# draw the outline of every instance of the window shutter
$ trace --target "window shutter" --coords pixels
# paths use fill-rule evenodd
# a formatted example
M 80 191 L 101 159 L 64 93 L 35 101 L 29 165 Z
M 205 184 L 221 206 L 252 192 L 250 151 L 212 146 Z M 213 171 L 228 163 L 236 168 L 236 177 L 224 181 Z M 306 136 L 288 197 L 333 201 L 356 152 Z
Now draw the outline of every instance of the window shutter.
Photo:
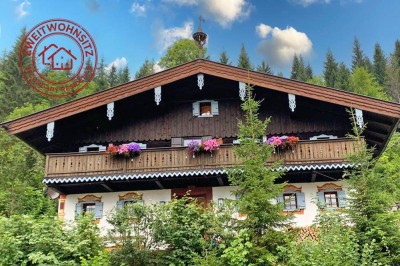
M 144 206 L 144 200 L 137 200 L 136 203 L 140 204 L 140 205 Z
M 182 138 L 171 138 L 171 147 L 179 147 L 183 146 L 183 143 Z
M 337 191 L 338 199 L 339 207 L 344 208 L 347 206 L 346 194 L 345 191 Z
M 121 200 L 117 202 L 117 209 L 123 209 L 125 201 L 123 200 Z
M 283 203 L 284 203 L 283 194 L 282 194 L 276 198 L 278 204 Z
M 305 195 L 303 192 L 298 192 L 296 193 L 297 203 L 297 208 L 300 209 L 304 209 L 306 208 Z
M 81 218 L 80 217 L 82 213 L 82 203 L 77 203 L 75 206 L 75 219 Z
M 95 205 L 95 211 L 94 218 L 98 219 L 102 218 L 103 214 L 103 202 L 96 202 Z
M 325 206 L 325 202 L 324 191 L 321 191 L 317 193 L 318 202 L 320 207 L 324 207 Z
M 211 107 L 212 115 L 219 115 L 218 102 L 216 101 L 211 101 Z
M 193 116 L 200 116 L 200 106 L 199 102 L 194 102 L 193 105 Z

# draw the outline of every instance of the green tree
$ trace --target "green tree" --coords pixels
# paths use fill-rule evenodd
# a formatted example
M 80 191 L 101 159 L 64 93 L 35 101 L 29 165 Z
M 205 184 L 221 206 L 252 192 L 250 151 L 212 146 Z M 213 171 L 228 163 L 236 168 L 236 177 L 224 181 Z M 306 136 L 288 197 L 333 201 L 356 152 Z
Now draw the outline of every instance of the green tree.
M 264 145 L 260 143 L 263 137 L 266 133 L 267 126 L 270 120 L 269 118 L 262 121 L 258 119 L 258 112 L 261 102 L 254 99 L 252 92 L 252 88 L 248 86 L 246 100 L 242 103 L 242 108 L 244 112 L 244 120 L 238 122 L 238 137 L 240 141 L 240 145 L 235 148 L 235 153 L 241 160 L 241 164 L 233 168 L 228 170 L 228 177 L 232 185 L 239 186 L 235 193 L 238 198 L 239 196 L 238 205 L 239 210 L 247 215 L 246 219 L 241 222 L 240 227 L 247 231 L 247 235 L 254 246 L 249 255 L 250 262 L 265 260 L 269 262 L 273 259 L 274 248 L 281 240 L 284 233 L 275 230 L 285 224 L 287 217 L 281 215 L 280 212 L 283 206 L 274 203 L 274 199 L 281 193 L 282 186 L 274 183 L 283 174 L 275 166 L 265 167 L 265 163 L 271 157 L 273 149 L 271 145 Z
M 374 52 L 373 72 L 373 73 L 380 86 L 384 86 L 384 84 L 386 76 L 386 63 L 387 65 L 386 59 L 380 45 L 378 43 L 375 45 Z
M 324 67 L 323 76 L 326 83 L 326 86 L 333 88 L 335 88 L 338 82 L 338 75 L 339 77 L 338 69 L 338 65 L 336 62 L 332 52 L 329 49 L 326 55 L 326 60 L 324 63 Z
M 387 93 L 391 96 L 394 101 L 399 102 L 400 102 L 400 65 L 396 56 L 392 55 L 389 59 L 389 61 L 387 67 L 387 72 L 385 84 L 386 84 L 386 89 Z
M 393 51 L 393 56 L 399 65 L 398 65 L 400 68 L 400 40 L 396 40 L 395 44 L 394 53 Z
M 130 73 L 129 68 L 130 67 L 126 66 L 124 68 L 119 71 L 117 77 L 118 75 L 118 84 L 122 84 L 126 83 L 130 81 Z
M 104 58 L 102 57 L 99 63 L 96 74 L 94 80 L 98 87 L 97 86 L 97 91 L 101 91 L 105 89 L 109 88 L 109 86 L 107 74 L 105 67 L 106 67 L 104 60 Z
M 227 54 L 224 50 L 220 55 L 220 57 L 219 62 L 226 65 L 231 65 L 231 63 Z
M 341 89 L 346 91 L 350 91 L 350 79 L 351 73 L 350 71 L 342 61 L 339 65 L 337 75 L 337 81 L 335 85 L 336 88 Z
M 312 68 L 310 64 L 307 64 L 307 65 L 304 71 L 304 76 L 305 74 L 304 81 L 306 81 L 312 79 L 313 75 L 313 73 Z
M 186 39 L 182 39 L 175 42 L 172 46 L 167 49 L 166 55 L 161 58 L 159 64 L 162 67 L 167 68 L 171 68 L 183 64 L 187 62 L 192 61 L 198 58 L 199 52 L 198 46 L 196 44 L 193 40 Z M 206 50 L 204 47 L 202 54 L 206 54 Z
M 154 68 L 155 63 L 154 60 L 151 60 L 145 59 L 145 61 L 140 68 L 135 74 L 135 79 L 137 79 L 142 78 L 155 73 Z
M 361 247 L 367 248 L 369 258 L 366 263 L 362 265 L 400 265 L 400 211 L 393 211 L 394 206 L 400 202 L 400 166 L 398 156 L 400 149 L 400 139 L 397 133 L 389 144 L 384 154 L 378 160 L 373 158 L 373 150 L 367 148 L 364 140 L 359 137 L 363 132 L 356 127 L 355 122 L 354 114 L 352 114 L 353 127 L 355 134 L 354 138 L 359 141 L 358 153 L 350 157 L 350 162 L 357 167 L 353 169 L 345 172 L 349 178 L 347 182 L 349 186 L 349 208 L 348 213 L 354 226 Z
M 244 46 L 244 44 L 242 44 L 241 49 L 240 56 L 239 54 L 238 62 L 237 66 L 244 69 L 253 70 L 253 67 L 250 61 L 250 59 L 248 55 Z
M 307 82 L 313 84 L 321 86 L 326 86 L 326 84 L 324 78 L 323 78 L 320 76 L 313 76 L 311 79 L 307 80 Z
M 385 93 L 383 89 L 378 83 L 375 79 L 373 75 L 366 70 L 366 69 L 362 67 L 360 68 L 356 68 L 353 72 L 350 77 L 350 85 L 351 91 L 360 94 L 381 99 L 388 99 L 388 97 Z
M 366 65 L 364 52 L 362 51 L 360 43 L 357 37 L 354 38 L 353 47 L 352 66 L 352 72 L 353 72 L 358 68 L 363 67 L 367 70 L 368 70 Z
M 118 80 L 117 69 L 115 65 L 113 64 L 110 69 L 109 73 L 108 74 L 108 82 L 110 86 L 110 87 L 114 87 L 118 85 Z
M 261 64 L 257 66 L 256 71 L 259 72 L 267 74 L 273 75 L 273 73 L 271 67 L 264 61 L 263 60 Z
M 305 68 L 303 59 L 301 55 L 300 56 L 294 55 L 292 66 L 291 74 L 290 78 L 296 80 L 302 81 L 306 81 L 307 80 L 305 72 Z

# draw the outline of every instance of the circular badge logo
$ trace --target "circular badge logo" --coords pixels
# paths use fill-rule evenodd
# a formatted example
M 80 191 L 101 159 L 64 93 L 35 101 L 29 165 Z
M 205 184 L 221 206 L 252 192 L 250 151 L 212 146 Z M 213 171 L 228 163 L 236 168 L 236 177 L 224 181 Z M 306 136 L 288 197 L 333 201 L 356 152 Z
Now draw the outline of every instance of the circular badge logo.
M 95 44 L 91 36 L 83 27 L 76 23 L 69 20 L 61 19 L 52 19 L 38 24 L 28 32 L 21 44 L 19 54 L 19 64 L 20 70 L 24 79 L 31 88 L 43 95 L 51 97 L 60 98 L 70 96 L 79 92 L 93 79 L 97 64 L 97 52 Z

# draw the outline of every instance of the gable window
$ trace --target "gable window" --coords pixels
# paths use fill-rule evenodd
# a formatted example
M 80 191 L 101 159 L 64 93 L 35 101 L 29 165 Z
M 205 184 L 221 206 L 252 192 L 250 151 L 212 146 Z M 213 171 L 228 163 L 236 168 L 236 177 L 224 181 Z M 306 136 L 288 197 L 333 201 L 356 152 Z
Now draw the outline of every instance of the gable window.
M 277 198 L 277 202 L 283 204 L 283 211 L 286 212 L 298 212 L 298 214 L 302 214 L 303 213 L 306 206 L 305 199 L 305 194 L 301 191 L 302 189 L 301 187 L 297 187 L 293 185 L 286 185 L 282 194 Z
M 202 100 L 204 101 L 199 101 L 195 102 L 192 104 L 193 110 L 193 116 L 198 117 L 212 117 L 219 114 L 218 106 L 218 102 L 217 101 L 209 100 Z
M 347 204 L 346 199 L 346 195 L 345 191 L 342 190 L 342 187 L 333 183 L 327 183 L 320 187 L 318 185 L 318 191 L 317 195 L 318 199 L 319 207 L 325 209 L 333 209 L 342 208 L 346 207 Z
M 80 216 L 88 214 L 92 214 L 96 220 L 102 218 L 103 214 L 103 202 L 101 202 L 101 197 L 98 197 L 94 195 L 87 195 L 82 198 L 78 198 L 78 202 L 75 206 L 75 219 L 78 219 Z

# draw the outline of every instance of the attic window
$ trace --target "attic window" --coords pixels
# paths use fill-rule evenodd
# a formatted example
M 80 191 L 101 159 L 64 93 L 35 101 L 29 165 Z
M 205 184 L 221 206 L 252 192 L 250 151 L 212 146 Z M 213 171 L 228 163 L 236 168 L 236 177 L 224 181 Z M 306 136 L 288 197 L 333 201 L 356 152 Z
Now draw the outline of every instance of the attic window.
M 200 117 L 211 117 L 219 114 L 218 106 L 218 102 L 217 101 L 209 100 L 204 100 L 202 101 L 198 101 L 193 103 L 193 116 Z

